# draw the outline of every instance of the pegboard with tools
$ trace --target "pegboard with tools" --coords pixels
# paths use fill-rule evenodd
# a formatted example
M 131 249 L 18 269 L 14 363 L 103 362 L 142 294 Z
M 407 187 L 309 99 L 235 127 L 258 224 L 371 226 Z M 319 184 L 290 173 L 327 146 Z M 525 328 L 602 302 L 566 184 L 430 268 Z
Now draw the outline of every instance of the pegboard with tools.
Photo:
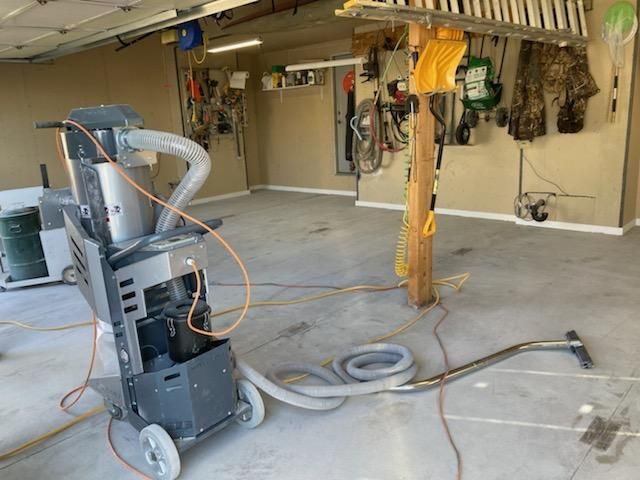
M 226 136 L 233 136 L 236 142 L 238 156 L 242 156 L 241 142 L 240 137 L 243 127 L 247 127 L 247 104 L 244 90 L 248 72 L 234 72 L 227 68 L 219 69 L 199 68 L 183 69 L 181 74 L 182 114 L 186 136 L 208 150 L 212 139 L 219 141 Z

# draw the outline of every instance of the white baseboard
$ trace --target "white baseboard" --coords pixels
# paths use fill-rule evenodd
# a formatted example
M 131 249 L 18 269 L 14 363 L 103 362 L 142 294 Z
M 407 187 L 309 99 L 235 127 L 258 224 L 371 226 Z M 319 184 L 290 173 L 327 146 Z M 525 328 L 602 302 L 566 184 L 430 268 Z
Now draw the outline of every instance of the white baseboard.
M 356 200 L 355 206 L 359 207 L 376 208 L 392 210 L 404 211 L 405 207 L 403 204 L 388 203 L 380 202 L 376 202 L 364 201 Z
M 232 192 L 230 193 L 213 196 L 195 199 L 189 203 L 190 206 L 194 206 L 216 201 L 228 199 L 243 196 L 250 195 L 251 191 L 249 190 L 243 190 L 245 191 Z
M 638 221 L 639 223 L 640 219 L 634 219 L 630 221 L 622 227 L 623 234 L 625 234 L 634 228 L 634 227 L 638 226 Z
M 503 221 L 513 222 L 515 220 L 515 216 L 507 214 L 503 214 L 487 212 L 477 211 L 471 211 L 454 209 L 440 208 L 436 208 L 436 213 L 444 215 L 456 216 L 470 218 L 486 219 L 490 220 Z
M 530 221 L 525 221 L 520 219 L 516 219 L 516 225 L 554 229 L 590 233 L 597 233 L 618 236 L 622 236 L 625 230 L 621 227 L 612 227 L 596 225 L 563 222 L 551 221 L 540 222 Z
M 440 208 L 436 208 L 437 214 L 480 219 L 512 222 L 517 225 L 533 227 L 545 228 L 590 233 L 597 233 L 618 236 L 622 235 L 634 226 L 640 226 L 640 219 L 635 220 L 623 228 L 594 225 L 552 221 L 539 222 L 531 221 L 532 222 L 517 219 L 514 215 L 486 212 Z M 361 201 L 356 201 L 355 205 L 361 207 L 380 208 L 394 210 L 404 210 L 404 205 L 392 203 Z
M 356 197 L 356 192 L 348 190 L 337 190 L 290 186 L 272 185 L 265 184 L 263 185 L 255 185 L 250 187 L 250 191 L 263 190 L 267 190 L 291 192 L 306 193 L 329 195 L 345 196 L 350 197 Z

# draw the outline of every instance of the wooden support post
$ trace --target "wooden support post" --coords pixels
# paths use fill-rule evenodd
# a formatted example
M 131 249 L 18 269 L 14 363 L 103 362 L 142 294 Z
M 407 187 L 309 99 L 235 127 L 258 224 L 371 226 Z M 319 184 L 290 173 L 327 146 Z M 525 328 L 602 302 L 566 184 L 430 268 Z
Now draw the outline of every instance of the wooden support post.
M 425 238 L 422 233 L 430 206 L 434 170 L 435 142 L 435 120 L 429 109 L 429 97 L 425 95 L 419 95 L 419 109 L 417 121 L 414 158 L 412 163 L 408 194 L 409 210 L 409 222 L 410 228 L 408 240 L 408 301 L 411 306 L 422 307 L 430 301 L 432 296 L 432 237 Z M 409 24 L 409 44 L 412 49 L 421 51 L 429 38 L 434 38 L 433 30 L 419 24 Z M 415 84 L 412 75 L 410 83 L 410 93 L 416 93 Z

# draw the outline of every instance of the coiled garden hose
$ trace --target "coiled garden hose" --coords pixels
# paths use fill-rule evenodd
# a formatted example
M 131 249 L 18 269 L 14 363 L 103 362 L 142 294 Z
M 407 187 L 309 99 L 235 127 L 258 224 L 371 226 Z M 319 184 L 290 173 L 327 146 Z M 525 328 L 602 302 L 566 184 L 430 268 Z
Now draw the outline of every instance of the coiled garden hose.
M 382 162 L 383 151 L 377 147 L 376 137 L 382 138 L 382 122 L 376 121 L 377 113 L 377 109 L 372 99 L 365 99 L 358 104 L 355 111 L 355 115 L 350 123 L 354 133 L 352 148 L 352 156 L 358 171 L 367 174 L 373 173 L 379 169 Z

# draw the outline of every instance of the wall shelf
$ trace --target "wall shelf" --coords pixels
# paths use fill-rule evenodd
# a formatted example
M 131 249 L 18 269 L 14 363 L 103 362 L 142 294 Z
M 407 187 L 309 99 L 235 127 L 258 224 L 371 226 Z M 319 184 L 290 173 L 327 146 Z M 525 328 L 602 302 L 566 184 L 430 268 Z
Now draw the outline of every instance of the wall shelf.
M 336 16 L 380 21 L 423 24 L 429 26 L 455 28 L 469 32 L 504 37 L 508 37 L 545 43 L 550 43 L 562 46 L 586 46 L 589 37 L 574 33 L 570 30 L 553 30 L 525 25 L 433 9 L 389 4 L 377 1 L 365 0 L 351 0 L 344 4 L 343 8 L 335 11 Z

